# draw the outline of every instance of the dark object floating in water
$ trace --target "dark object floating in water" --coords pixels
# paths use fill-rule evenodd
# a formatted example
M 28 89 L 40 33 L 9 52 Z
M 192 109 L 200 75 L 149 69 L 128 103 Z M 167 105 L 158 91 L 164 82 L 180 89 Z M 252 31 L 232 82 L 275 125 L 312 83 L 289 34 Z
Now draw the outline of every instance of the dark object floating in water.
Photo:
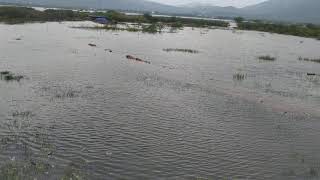
M 307 73 L 308 76 L 315 76 L 317 74 L 313 73 Z
M 23 39 L 20 38 L 16 38 L 15 40 L 19 41 Z
M 131 60 L 135 60 L 136 61 L 145 63 L 150 64 L 151 64 L 151 62 L 143 60 L 139 58 L 134 57 L 130 55 L 127 55 L 126 58 Z
M 91 43 L 87 44 L 92 47 L 96 47 L 98 45 Z
M 110 49 L 106 49 L 104 50 L 111 53 L 114 52 Z

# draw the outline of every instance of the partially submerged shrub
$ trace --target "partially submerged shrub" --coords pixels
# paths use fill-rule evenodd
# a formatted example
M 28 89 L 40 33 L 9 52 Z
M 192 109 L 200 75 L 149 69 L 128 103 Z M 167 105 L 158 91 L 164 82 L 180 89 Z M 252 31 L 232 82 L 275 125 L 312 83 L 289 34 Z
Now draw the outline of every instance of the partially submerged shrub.
M 267 56 L 259 56 L 258 59 L 260 60 L 271 61 L 275 61 L 276 59 L 276 58 L 269 55 L 265 55 Z
M 0 79 L 6 81 L 16 81 L 20 82 L 19 81 L 24 78 L 24 76 L 20 75 L 16 75 L 13 73 L 9 71 L 3 71 L 1 72 L 0 73 Z
M 1 72 L 0 73 L 2 75 L 7 75 L 11 73 L 8 71 L 3 71 Z
M 173 28 L 180 29 L 184 27 L 184 25 L 180 22 L 175 22 L 169 25 L 171 26 L 169 27 Z
M 164 27 L 161 23 L 152 23 L 154 24 L 142 26 L 142 32 L 151 33 L 156 33 L 161 32 Z
M 190 49 L 186 49 L 172 48 L 166 48 L 164 49 L 163 50 L 163 51 L 170 52 L 178 52 L 191 53 L 196 54 L 194 53 L 199 53 L 199 51 Z

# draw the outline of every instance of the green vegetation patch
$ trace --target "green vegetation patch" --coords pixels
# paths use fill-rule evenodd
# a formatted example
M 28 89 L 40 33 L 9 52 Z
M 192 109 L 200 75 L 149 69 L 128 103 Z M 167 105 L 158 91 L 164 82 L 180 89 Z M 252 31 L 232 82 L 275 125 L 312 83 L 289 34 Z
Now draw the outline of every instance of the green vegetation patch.
M 165 27 L 162 23 L 146 24 L 139 24 L 135 25 L 122 23 L 120 24 L 109 24 L 104 26 L 86 27 L 72 27 L 74 28 L 93 29 L 98 29 L 110 31 L 120 31 L 137 32 L 149 33 L 153 34 L 158 33 L 162 33 Z
M 47 163 L 39 161 L 31 160 L 29 161 L 22 162 L 16 161 L 12 161 L 7 163 L 3 166 L 0 169 L 0 179 L 9 180 L 18 180 L 27 179 L 25 180 L 38 179 L 34 177 L 43 175 L 50 170 L 51 166 Z
M 115 11 L 109 11 L 105 13 L 101 12 L 99 13 L 95 13 L 96 15 L 105 16 L 109 18 L 114 22 L 123 22 L 142 23 L 146 23 L 151 24 L 162 23 L 166 25 L 167 26 L 177 28 L 181 28 L 185 26 L 192 27 L 206 27 L 213 26 L 224 27 L 228 27 L 229 23 L 224 21 L 214 20 L 193 19 L 191 18 L 171 17 L 162 17 L 158 16 L 156 17 L 149 14 L 139 15 L 126 15 L 126 14 Z

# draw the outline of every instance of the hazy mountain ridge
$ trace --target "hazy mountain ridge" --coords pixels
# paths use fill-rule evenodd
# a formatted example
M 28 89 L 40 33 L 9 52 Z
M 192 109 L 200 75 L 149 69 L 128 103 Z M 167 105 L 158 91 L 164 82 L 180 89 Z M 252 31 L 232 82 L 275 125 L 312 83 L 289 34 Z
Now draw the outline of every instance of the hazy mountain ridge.
M 320 24 L 320 0 L 270 0 L 259 4 L 241 8 L 211 6 L 207 4 L 189 4 L 185 6 L 181 6 L 177 7 L 143 0 L 53 0 L 0 0 L 0 2 L 29 4 L 31 3 L 39 5 L 48 6 L 68 7 L 87 8 L 112 9 L 122 10 L 145 11 L 156 11 L 161 13 L 176 14 L 185 14 L 207 16 L 209 17 L 214 16 L 224 16 L 228 17 L 241 16 L 248 18 L 265 19 L 281 21 L 306 22 L 316 23 Z
M 142 0 L 0 0 L 0 2 L 11 3 L 30 4 L 43 6 L 66 7 L 83 8 L 106 9 L 128 10 L 141 11 L 157 11 L 167 13 L 175 12 L 176 11 L 181 8 L 153 2 Z
M 301 22 L 309 22 L 316 23 L 320 24 L 320 0 L 271 0 L 255 5 L 246 7 L 241 9 L 243 14 L 250 17 L 263 18 L 274 20 L 292 21 Z

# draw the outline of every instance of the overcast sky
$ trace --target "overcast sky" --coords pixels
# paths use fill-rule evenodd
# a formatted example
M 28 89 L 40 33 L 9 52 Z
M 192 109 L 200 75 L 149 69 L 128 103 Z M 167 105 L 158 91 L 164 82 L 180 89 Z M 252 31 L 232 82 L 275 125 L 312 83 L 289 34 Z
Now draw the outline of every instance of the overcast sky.
M 242 7 L 253 4 L 259 3 L 267 0 L 149 0 L 152 1 L 168 4 L 175 5 L 181 5 L 193 3 L 208 3 L 213 5 L 222 6 L 229 6 Z

